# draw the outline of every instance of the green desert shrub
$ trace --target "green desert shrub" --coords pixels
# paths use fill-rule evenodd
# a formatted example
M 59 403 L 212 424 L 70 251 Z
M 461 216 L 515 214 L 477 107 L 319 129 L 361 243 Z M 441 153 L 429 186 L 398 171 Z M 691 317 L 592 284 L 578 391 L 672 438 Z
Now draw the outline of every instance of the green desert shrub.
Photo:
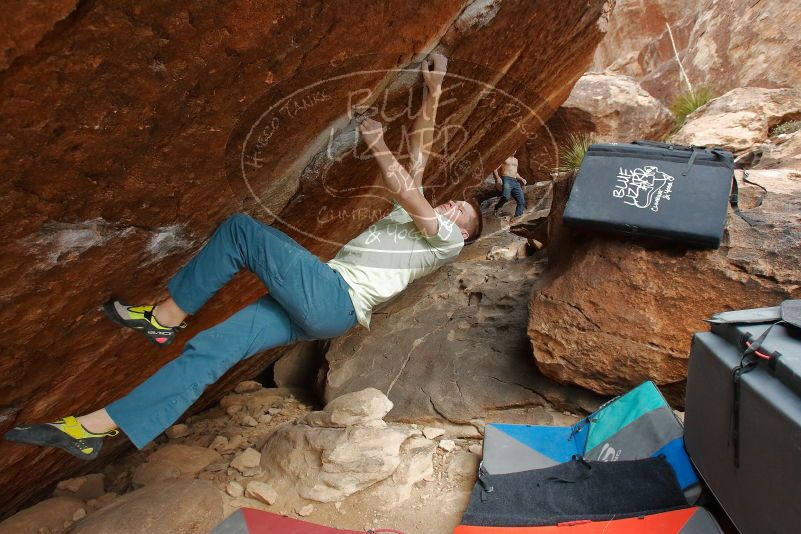
M 770 131 L 770 136 L 777 136 L 777 135 L 794 133 L 801 130 L 801 120 L 791 120 L 779 124 L 773 127 Z
M 559 160 L 557 170 L 559 172 L 572 172 L 579 168 L 588 149 L 595 141 L 594 136 L 586 133 L 581 133 L 577 134 L 571 134 L 559 147 Z
M 692 90 L 688 90 L 678 95 L 673 101 L 670 107 L 671 111 L 675 117 L 675 120 L 673 132 L 678 131 L 685 122 L 688 116 L 693 112 L 714 98 L 714 93 L 711 88 L 704 86 Z

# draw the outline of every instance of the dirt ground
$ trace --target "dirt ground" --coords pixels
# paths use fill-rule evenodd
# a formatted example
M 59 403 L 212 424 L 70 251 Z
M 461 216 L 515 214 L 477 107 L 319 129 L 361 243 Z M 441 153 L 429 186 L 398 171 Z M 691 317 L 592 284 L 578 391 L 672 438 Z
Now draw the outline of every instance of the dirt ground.
M 219 491 L 222 498 L 224 518 L 244 506 L 283 515 L 330 527 L 360 531 L 390 529 L 407 534 L 448 534 L 457 526 L 467 506 L 476 479 L 481 456 L 483 424 L 455 425 L 446 422 L 388 423 L 405 426 L 421 435 L 425 427 L 439 428 L 445 434 L 432 438 L 436 445 L 432 472 L 426 475 L 425 462 L 409 471 L 398 471 L 400 481 L 406 476 L 419 481 L 412 486 L 404 485 L 391 476 L 336 502 L 325 503 L 307 500 L 297 495 L 291 480 L 272 478 L 258 467 L 243 468 L 241 464 L 231 461 L 247 449 L 261 450 L 276 428 L 320 408 L 308 391 L 277 388 L 261 389 L 260 384 L 250 381 L 251 390 L 227 395 L 214 407 L 189 417 L 181 424 L 171 428 L 143 449 L 126 452 L 103 468 L 103 497 L 87 500 L 85 513 L 55 528 L 37 529 L 48 533 L 67 532 L 82 522 L 84 516 L 91 517 L 123 495 L 145 485 L 175 478 L 191 477 L 207 481 Z M 578 420 L 578 416 L 542 406 L 511 407 L 488 416 L 486 422 L 569 425 Z M 267 482 L 277 491 L 277 500 L 271 505 L 241 494 L 251 481 Z M 220 456 L 203 467 L 198 465 L 198 458 L 208 454 L 198 454 L 198 447 L 215 449 Z M 174 445 L 185 445 L 191 447 L 171 447 L 171 460 L 149 460 L 157 450 Z M 40 517 L 43 524 L 50 524 L 48 517 Z M 181 506 L 193 506 L 182 501 Z
M 453 439 L 457 446 L 452 452 L 437 448 L 434 458 L 434 474 L 414 486 L 410 496 L 407 500 L 393 507 L 380 506 L 371 488 L 356 493 L 339 503 L 319 503 L 282 493 L 277 503 L 270 506 L 250 498 L 230 498 L 226 495 L 226 516 L 240 507 L 245 506 L 302 519 L 319 524 L 343 529 L 360 530 L 388 528 L 401 531 L 406 534 L 450 534 L 459 523 L 468 503 L 471 491 L 476 481 L 480 456 L 468 450 L 472 446 L 482 446 L 481 438 L 460 438 L 446 434 L 443 439 Z M 525 407 L 496 413 L 491 422 L 563 425 L 573 424 L 578 420 L 578 416 L 540 407 Z M 314 511 L 303 519 L 295 512 L 307 504 L 314 505 Z

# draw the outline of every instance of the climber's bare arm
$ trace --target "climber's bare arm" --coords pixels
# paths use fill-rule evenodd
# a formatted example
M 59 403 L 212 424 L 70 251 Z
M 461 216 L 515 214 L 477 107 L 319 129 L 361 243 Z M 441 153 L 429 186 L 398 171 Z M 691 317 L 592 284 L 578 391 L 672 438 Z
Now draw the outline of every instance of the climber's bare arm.
M 527 183 L 527 181 L 518 173 L 516 173 L 516 178 L 521 184 L 522 185 L 526 185 Z
M 422 180 L 425 168 L 432 148 L 435 128 L 437 110 L 442 91 L 442 84 L 447 68 L 447 60 L 442 54 L 432 53 L 420 64 L 424 82 L 423 87 L 423 96 L 421 108 L 416 117 L 411 133 L 409 150 L 411 159 L 410 173 L 417 188 L 422 186 Z
M 495 179 L 495 185 L 497 190 L 500 191 L 502 190 L 503 184 L 502 180 L 498 172 L 497 168 L 493 171 L 493 175 Z
M 384 183 L 390 194 L 412 218 L 416 226 L 424 235 L 429 236 L 435 235 L 438 230 L 438 221 L 436 217 L 436 212 L 419 190 L 410 174 L 391 152 L 384 141 L 382 125 L 377 121 L 367 118 L 359 126 L 361 135 L 371 150 L 373 155 L 381 169 Z

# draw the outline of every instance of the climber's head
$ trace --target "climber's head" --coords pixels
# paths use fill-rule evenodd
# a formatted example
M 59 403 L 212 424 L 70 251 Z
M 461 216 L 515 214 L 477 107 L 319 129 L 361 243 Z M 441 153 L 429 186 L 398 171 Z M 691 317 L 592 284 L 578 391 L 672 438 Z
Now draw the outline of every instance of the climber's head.
M 435 210 L 442 215 L 458 226 L 461 231 L 465 244 L 470 244 L 480 236 L 482 228 L 482 221 L 479 210 L 476 204 L 468 201 L 451 200 L 436 207 Z

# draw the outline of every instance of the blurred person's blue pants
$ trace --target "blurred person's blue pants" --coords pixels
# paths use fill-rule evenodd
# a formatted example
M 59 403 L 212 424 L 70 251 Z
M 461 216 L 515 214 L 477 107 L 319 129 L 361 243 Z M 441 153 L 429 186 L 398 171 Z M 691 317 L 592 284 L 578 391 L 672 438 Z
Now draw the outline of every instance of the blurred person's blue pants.
M 200 332 L 187 342 L 181 355 L 168 363 L 129 393 L 106 407 L 108 414 L 139 450 L 178 419 L 195 401 L 207 386 L 214 383 L 230 368 L 243 359 L 270 348 L 305 340 L 330 338 L 342 334 L 357 323 L 347 285 L 340 275 L 284 233 L 243 214 L 237 214 L 222 223 L 201 251 L 170 280 L 168 287 L 171 296 L 179 307 L 189 314 L 195 313 L 243 267 L 258 275 L 270 292 L 212 328 Z
M 495 207 L 496 211 L 500 209 L 510 198 L 514 197 L 516 204 L 516 209 L 513 217 L 518 217 L 522 214 L 526 207 L 526 203 L 524 193 L 520 182 L 515 178 L 507 176 L 502 176 L 502 193 L 500 198 Z

